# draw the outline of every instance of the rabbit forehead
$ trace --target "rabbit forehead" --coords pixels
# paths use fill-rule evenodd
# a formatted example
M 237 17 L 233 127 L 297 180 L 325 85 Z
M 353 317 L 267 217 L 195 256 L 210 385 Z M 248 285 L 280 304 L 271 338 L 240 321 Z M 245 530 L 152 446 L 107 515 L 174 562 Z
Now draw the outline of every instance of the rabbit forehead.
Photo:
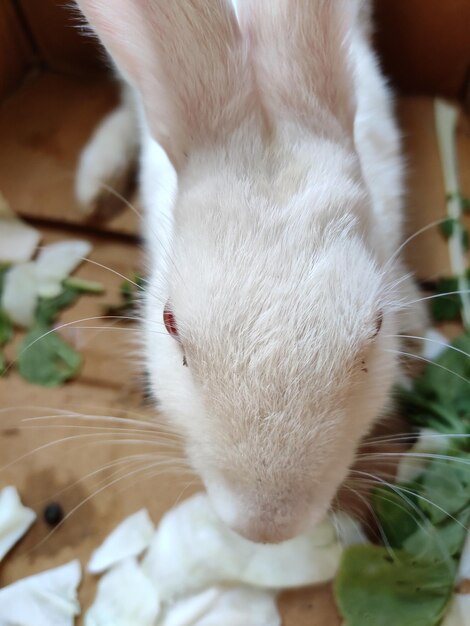
M 320 375 L 324 366 L 327 377 L 332 374 L 330 364 L 338 354 L 340 363 L 349 365 L 374 331 L 376 317 L 382 305 L 383 282 L 381 274 L 359 240 L 336 241 L 321 252 L 313 250 L 310 259 L 304 250 L 292 251 L 290 258 L 282 248 L 251 254 L 252 246 L 246 242 L 247 252 L 239 249 L 236 257 L 218 263 L 212 258 L 200 262 L 184 273 L 184 280 L 171 289 L 171 299 L 186 348 L 196 367 L 208 361 L 229 368 L 236 361 L 243 369 L 249 361 L 251 367 L 272 368 L 284 372 L 296 367 L 291 361 L 295 358 L 302 364 L 310 363 L 311 371 Z

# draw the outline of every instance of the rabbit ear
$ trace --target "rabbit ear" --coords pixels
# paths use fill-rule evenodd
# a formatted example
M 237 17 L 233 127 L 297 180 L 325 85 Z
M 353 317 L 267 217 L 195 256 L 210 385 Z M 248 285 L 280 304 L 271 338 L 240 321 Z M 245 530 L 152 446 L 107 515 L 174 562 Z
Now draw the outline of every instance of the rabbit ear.
M 324 124 L 332 117 L 339 121 L 343 131 L 352 132 L 355 114 L 354 79 L 351 63 L 351 33 L 355 28 L 364 5 L 364 0 L 238 0 L 238 13 L 241 27 L 250 42 L 258 87 L 272 116 L 286 115 L 294 118 L 306 126 L 324 129 Z
M 211 140 L 221 132 L 228 132 L 237 122 L 237 118 L 247 107 L 249 97 L 246 54 L 234 10 L 229 0 L 77 0 L 79 6 L 125 77 L 141 94 L 152 133 L 165 149 L 176 167 L 180 167 L 192 142 Z

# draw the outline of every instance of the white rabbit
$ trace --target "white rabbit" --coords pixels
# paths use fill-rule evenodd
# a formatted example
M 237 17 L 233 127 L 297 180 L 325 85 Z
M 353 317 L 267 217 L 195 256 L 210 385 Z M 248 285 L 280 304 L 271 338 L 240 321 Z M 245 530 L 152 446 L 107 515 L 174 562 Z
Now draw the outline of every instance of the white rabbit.
M 317 523 L 325 514 L 355 455 L 358 443 L 389 405 L 390 389 L 398 374 L 398 333 L 418 329 L 422 321 L 420 308 L 403 306 L 418 296 L 396 253 L 402 238 L 402 162 L 389 94 L 369 44 L 370 4 L 359 0 L 238 0 L 237 16 L 229 0 L 77 0 L 84 13 L 134 91 L 139 111 L 142 149 L 141 190 L 147 214 L 146 236 L 150 257 L 150 281 L 146 297 L 144 326 L 146 359 L 154 391 L 167 420 L 186 440 L 189 459 L 202 477 L 218 514 L 236 531 L 255 541 L 282 541 Z

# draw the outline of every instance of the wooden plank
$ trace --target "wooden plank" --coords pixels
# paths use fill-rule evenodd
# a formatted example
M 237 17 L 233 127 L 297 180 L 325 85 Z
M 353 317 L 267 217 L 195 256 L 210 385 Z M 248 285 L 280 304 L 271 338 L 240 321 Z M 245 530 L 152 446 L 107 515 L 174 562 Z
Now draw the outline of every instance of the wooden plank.
M 409 94 L 443 95 L 452 98 L 461 97 L 464 84 L 470 68 L 470 39 L 468 35 L 468 25 L 470 21 L 470 3 L 466 0 L 385 0 L 377 0 L 375 4 L 377 36 L 376 43 L 385 71 L 391 78 L 394 85 L 402 92 Z
M 88 404 L 95 413 L 113 415 L 117 392 L 84 386 L 79 383 L 55 391 L 34 389 L 18 380 L 9 382 L 11 397 L 16 399 L 21 406 L 2 413 L 2 423 L 0 429 L 0 448 L 2 465 L 18 461 L 0 473 L 0 485 L 13 484 L 17 486 L 25 502 L 37 512 L 38 520 L 29 533 L 1 564 L 0 583 L 1 587 L 23 577 L 67 562 L 78 557 L 85 566 L 92 552 L 119 521 L 142 507 L 146 507 L 156 522 L 164 512 L 176 504 L 178 497 L 198 488 L 197 484 L 186 490 L 188 480 L 192 480 L 192 476 L 180 476 L 169 470 L 161 474 L 155 464 L 159 459 L 168 458 L 168 449 L 158 445 L 158 433 L 149 427 L 149 435 L 120 425 L 124 437 L 99 429 L 100 425 L 107 426 L 106 422 L 91 421 L 96 430 L 79 428 L 87 422 L 61 420 L 62 427 L 56 425 L 58 421 L 40 422 L 21 422 L 23 417 L 46 415 L 53 407 L 84 413 Z M 63 525 L 51 534 L 42 517 L 45 506 L 52 501 L 60 502 L 68 518 Z M 94 595 L 96 578 L 86 574 L 80 590 L 80 599 L 84 608 L 90 605 Z M 143 441 L 138 445 L 128 443 L 116 444 L 116 440 L 126 438 Z M 134 457 L 138 454 L 148 455 L 139 462 Z M 28 404 L 34 407 L 27 410 L 20 407 Z M 123 458 L 133 456 L 126 464 Z M 127 415 L 133 414 L 129 406 Z
M 77 8 L 67 0 L 17 0 L 21 8 L 39 53 L 48 68 L 54 71 L 59 71 L 74 75 L 80 75 L 106 72 L 107 62 L 103 51 L 95 38 L 86 33 L 80 26 L 82 21 Z
M 65 223 L 86 225 L 90 221 L 81 214 L 74 196 L 74 177 L 79 155 L 94 129 L 106 113 L 114 107 L 117 101 L 116 85 L 100 77 L 78 78 L 46 73 L 31 78 L 8 100 L 0 110 L 0 189 L 17 212 L 28 218 L 40 218 Z M 94 224 L 98 229 L 134 235 L 139 231 L 137 214 L 127 210 L 106 222 Z
M 0 6 L 0 100 L 6 96 L 20 83 L 33 60 L 34 54 L 31 46 L 24 32 L 20 21 L 15 10 L 11 0 L 3 0 Z
M 446 195 L 435 129 L 433 100 L 429 98 L 400 98 L 398 109 L 404 140 L 404 149 L 407 162 L 406 227 L 406 235 L 410 236 L 435 221 L 446 216 Z M 432 227 L 412 240 L 404 249 L 405 256 L 410 266 L 421 280 L 433 280 L 440 276 L 451 274 L 448 246 L 437 227 Z M 467 122 L 462 114 L 457 137 L 459 154 L 462 192 L 470 196 L 470 135 Z M 466 221 L 470 227 L 470 220 L 467 216 Z

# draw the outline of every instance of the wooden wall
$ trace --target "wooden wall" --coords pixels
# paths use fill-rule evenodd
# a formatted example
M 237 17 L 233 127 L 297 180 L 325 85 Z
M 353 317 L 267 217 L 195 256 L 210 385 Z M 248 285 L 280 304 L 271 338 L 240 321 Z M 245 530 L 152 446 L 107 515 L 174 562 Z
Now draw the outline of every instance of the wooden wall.
M 33 49 L 24 31 L 23 26 L 13 5 L 9 0 L 0 0 L 0 98 L 6 95 L 18 85 L 33 60 Z
M 419 93 L 452 97 L 461 97 L 470 72 L 470 0 L 375 0 L 377 21 L 376 32 L 377 47 L 383 60 L 383 66 L 396 88 L 403 93 Z M 44 66 L 52 70 L 72 74 L 79 74 L 102 71 L 105 66 L 102 53 L 96 42 L 80 32 L 78 12 L 70 8 L 70 0 L 0 0 L 0 97 L 15 87 L 28 68 L 35 65 Z
M 38 54 L 44 64 L 51 70 L 74 74 L 88 73 L 102 70 L 104 55 L 95 39 L 82 28 L 83 20 L 78 10 L 73 8 L 71 0 L 14 0 L 22 14 L 33 39 Z M 106 0 L 112 3 L 114 0 Z
M 470 0 L 376 0 L 376 45 L 383 60 L 384 69 L 401 92 L 412 94 L 440 95 L 455 98 L 464 96 L 465 86 L 470 76 Z

